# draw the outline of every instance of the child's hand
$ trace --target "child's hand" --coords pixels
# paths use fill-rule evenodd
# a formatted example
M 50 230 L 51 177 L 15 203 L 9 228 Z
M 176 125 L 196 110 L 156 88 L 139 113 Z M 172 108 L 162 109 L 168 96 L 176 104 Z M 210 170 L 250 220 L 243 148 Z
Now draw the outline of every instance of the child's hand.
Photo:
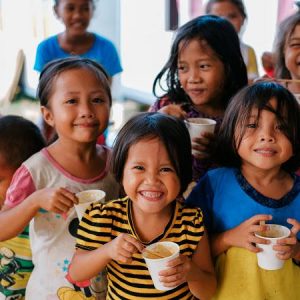
M 187 117 L 187 113 L 185 112 L 180 104 L 170 104 L 165 106 L 160 109 L 159 110 L 160 113 L 162 113 L 174 116 L 179 118 L 184 119 Z
M 114 239 L 110 242 L 109 243 L 109 248 L 108 255 L 109 255 L 111 259 L 118 261 L 122 263 L 131 263 L 132 259 L 132 255 L 137 252 L 142 252 L 144 248 L 144 247 L 140 242 L 130 235 L 128 234 L 120 234 L 119 236 Z
M 162 282 L 164 286 L 169 287 L 174 287 L 182 283 L 187 281 L 187 277 L 189 272 L 191 268 L 191 260 L 185 255 L 179 255 L 179 256 L 172 260 L 168 262 L 168 269 L 159 272 L 160 277 L 160 281 Z
M 45 189 L 38 190 L 29 196 L 33 201 L 37 201 L 38 204 L 40 208 L 56 213 L 61 214 L 67 212 L 73 205 L 78 203 L 78 200 L 74 193 L 72 193 L 66 189 L 64 188 L 43 188 Z
M 206 159 L 211 157 L 213 145 L 216 139 L 215 134 L 207 132 L 206 132 L 202 134 L 202 137 L 193 138 L 192 141 L 192 149 L 196 151 L 198 151 L 194 155 L 196 159 Z
M 289 237 L 278 240 L 277 243 L 278 245 L 273 246 L 274 250 L 278 251 L 277 256 L 279 259 L 286 260 L 290 258 L 294 258 L 296 256 L 300 254 L 300 244 L 297 239 L 297 233 L 299 232 L 300 228 L 300 223 L 295 220 L 296 219 L 290 219 L 290 218 L 286 221 L 294 226 L 291 229 L 291 233 Z
M 268 230 L 268 225 L 259 225 L 260 221 L 267 221 L 272 219 L 272 215 L 255 215 L 242 223 L 238 226 L 226 232 L 226 239 L 229 246 L 234 246 L 247 249 L 251 251 L 256 253 L 262 251 L 254 245 L 257 243 L 262 244 L 268 244 L 269 242 L 268 240 L 262 239 L 255 236 L 254 233 Z

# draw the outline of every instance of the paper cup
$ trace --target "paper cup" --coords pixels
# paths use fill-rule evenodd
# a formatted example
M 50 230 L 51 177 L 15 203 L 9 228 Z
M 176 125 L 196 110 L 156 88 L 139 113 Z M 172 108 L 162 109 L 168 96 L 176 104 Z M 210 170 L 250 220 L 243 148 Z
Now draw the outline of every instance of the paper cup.
M 76 193 L 76 197 L 78 198 L 79 202 L 78 204 L 74 205 L 77 215 L 79 220 L 81 220 L 86 210 L 92 203 L 97 202 L 104 202 L 106 194 L 104 191 L 100 190 L 87 190 L 83 191 Z
M 270 229 L 264 232 L 255 233 L 255 237 L 256 236 L 263 239 L 269 240 L 271 244 L 258 244 L 256 245 L 264 251 L 257 253 L 258 266 L 262 268 L 268 270 L 276 270 L 282 268 L 284 264 L 284 260 L 279 259 L 276 255 L 278 252 L 273 249 L 273 245 L 277 244 L 277 240 L 288 237 L 290 235 L 290 231 L 287 227 L 279 225 L 273 224 L 267 224 Z
M 175 258 L 179 255 L 180 248 L 179 247 L 176 243 L 167 241 L 165 242 L 161 242 L 155 243 L 145 248 L 147 249 L 145 250 L 149 249 L 153 251 L 157 250 L 158 247 L 162 247 L 165 249 L 169 250 L 172 254 L 163 258 L 151 258 L 147 257 L 148 255 L 147 251 L 144 251 L 143 254 L 142 254 L 147 266 L 154 285 L 157 290 L 161 290 L 164 291 L 173 289 L 176 287 L 165 287 L 162 282 L 159 281 L 159 272 L 168 268 L 167 263 Z
M 205 132 L 213 133 L 216 125 L 216 121 L 208 118 L 188 118 L 185 122 L 189 132 L 191 140 L 196 137 L 201 137 L 201 134 Z M 192 154 L 194 155 L 200 151 L 192 150 Z

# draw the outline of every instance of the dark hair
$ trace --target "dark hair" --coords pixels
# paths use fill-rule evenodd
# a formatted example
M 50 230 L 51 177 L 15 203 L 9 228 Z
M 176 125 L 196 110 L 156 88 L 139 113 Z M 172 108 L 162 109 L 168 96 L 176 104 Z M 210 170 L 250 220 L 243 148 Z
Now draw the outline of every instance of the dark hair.
M 33 122 L 22 117 L 13 115 L 9 115 L 0 117 L 0 154 L 4 159 L 6 164 L 12 168 L 16 169 L 28 158 L 35 153 L 41 150 L 45 146 L 45 142 L 39 129 Z
M 285 62 L 285 47 L 286 43 L 289 39 L 293 33 L 295 28 L 299 23 L 300 25 L 300 13 L 295 13 L 287 18 L 282 22 L 280 24 L 278 28 L 274 45 L 275 68 L 275 74 L 276 78 L 279 78 L 290 79 L 291 77 L 290 71 L 287 68 Z
M 172 164 L 175 169 L 180 181 L 181 186 L 180 193 L 183 193 L 186 189 L 192 178 L 192 168 L 191 141 L 188 131 L 183 121 L 175 117 L 155 112 L 145 112 L 132 117 L 121 129 L 117 136 L 113 146 L 112 163 L 112 171 L 118 183 L 122 181 L 124 166 L 125 165 L 130 147 L 142 140 L 148 139 L 157 138 L 163 143 L 166 148 Z
M 60 0 L 54 0 L 54 5 L 57 6 L 59 4 Z M 90 0 L 88 1 L 92 2 L 93 6 L 93 10 L 95 6 L 95 1 L 98 1 L 96 0 Z
M 110 104 L 112 104 L 112 100 L 109 81 L 107 73 L 101 65 L 90 59 L 76 56 L 74 57 L 70 57 L 59 59 L 54 60 L 45 65 L 40 75 L 39 82 L 37 90 L 37 98 L 39 99 L 42 106 L 48 106 L 48 101 L 51 95 L 53 83 L 57 77 L 62 73 L 74 69 L 84 69 L 88 70 L 94 74 L 97 79 L 102 83 L 103 87 L 109 98 Z
M 236 6 L 240 13 L 243 17 L 244 19 L 248 19 L 247 18 L 246 10 L 244 4 L 242 0 L 210 0 L 207 2 L 206 9 L 206 13 L 209 14 L 211 13 L 212 8 L 213 4 L 218 3 L 225 2 L 229 2 Z
M 218 156 L 216 156 L 222 165 L 239 168 L 241 165 L 241 160 L 237 152 L 242 139 L 245 132 L 245 128 L 253 108 L 258 108 L 258 118 L 262 110 L 267 110 L 273 112 L 282 126 L 284 133 L 291 143 L 293 148 L 294 155 L 286 162 L 282 166 L 286 171 L 291 172 L 295 171 L 300 165 L 300 107 L 297 101 L 291 92 L 278 83 L 272 82 L 259 82 L 244 88 L 234 96 L 229 104 L 224 116 L 220 129 L 217 144 L 217 150 Z M 274 109 L 268 104 L 272 98 L 276 99 L 277 103 L 276 109 Z M 240 136 L 236 136 L 237 128 L 241 128 Z
M 223 98 L 225 108 L 231 97 L 242 87 L 248 83 L 246 67 L 240 49 L 240 44 L 238 36 L 234 28 L 230 22 L 223 18 L 210 15 L 205 15 L 193 19 L 182 26 L 177 31 L 171 49 L 170 55 L 168 60 L 162 69 L 155 78 L 153 86 L 153 93 L 157 98 L 156 89 L 158 87 L 162 88 L 173 102 L 178 103 L 189 102 L 190 100 L 188 96 L 181 87 L 178 77 L 178 69 L 177 67 L 179 51 L 179 44 L 183 41 L 187 44 L 193 40 L 206 41 L 208 45 L 216 54 L 223 63 L 225 68 L 225 84 L 223 89 L 224 93 Z M 166 90 L 162 85 L 162 78 L 166 74 Z

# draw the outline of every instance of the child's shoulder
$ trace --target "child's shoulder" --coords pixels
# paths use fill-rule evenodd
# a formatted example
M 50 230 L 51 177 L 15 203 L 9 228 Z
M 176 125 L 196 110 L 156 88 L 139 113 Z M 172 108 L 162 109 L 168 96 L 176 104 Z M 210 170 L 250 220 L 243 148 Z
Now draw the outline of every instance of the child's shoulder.
M 93 208 L 103 210 L 122 210 L 122 211 L 127 209 L 128 201 L 128 197 L 124 197 L 126 198 L 121 198 L 112 200 L 108 202 L 102 203 L 96 203 L 92 205 Z
M 183 226 L 193 227 L 197 228 L 202 226 L 203 216 L 203 214 L 201 208 L 186 204 L 186 203 L 177 202 L 176 221 L 177 225 L 180 224 Z
M 223 167 L 219 167 L 221 168 L 216 168 L 211 170 L 207 172 L 207 176 L 210 178 L 220 178 L 228 176 L 231 176 L 235 174 L 236 170 L 235 168 Z
M 58 43 L 58 35 L 56 34 L 57 35 L 53 35 L 41 41 L 38 46 L 40 48 L 48 47 L 50 43 L 51 44 Z
M 39 151 L 31 156 L 22 164 L 26 166 L 26 167 L 30 169 L 31 168 L 41 167 L 41 165 L 45 165 L 44 164 L 47 159 L 47 155 L 46 154 L 47 152 L 46 148 L 44 148 L 40 151 Z

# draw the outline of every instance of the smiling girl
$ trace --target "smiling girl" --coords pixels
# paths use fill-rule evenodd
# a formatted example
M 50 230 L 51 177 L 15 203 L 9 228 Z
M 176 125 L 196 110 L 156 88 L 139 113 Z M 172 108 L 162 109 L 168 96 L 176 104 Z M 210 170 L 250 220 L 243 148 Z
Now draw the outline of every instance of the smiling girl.
M 247 84 L 247 71 L 241 54 L 238 37 L 234 29 L 228 21 L 223 18 L 207 15 L 198 17 L 185 24 L 177 30 L 171 50 L 169 59 L 154 81 L 153 91 L 156 96 L 157 89 L 162 87 L 166 93 L 161 97 L 151 106 L 150 111 L 158 111 L 162 113 L 173 115 L 182 118 L 191 118 L 195 117 L 210 118 L 217 121 L 217 132 L 223 118 L 224 112 L 228 104 L 230 98 L 241 88 Z M 203 135 L 193 139 L 193 149 L 200 152 L 194 156 L 193 163 L 193 179 L 197 180 L 215 163 L 210 158 L 207 152 L 207 146 L 213 137 L 208 132 Z
M 300 108 L 292 94 L 279 84 L 271 82 L 260 82 L 241 90 L 231 101 L 225 114 L 224 120 L 220 129 L 218 152 L 222 165 L 228 166 L 208 172 L 198 184 L 187 199 L 187 203 L 198 206 L 203 210 L 207 227 L 211 235 L 211 245 L 212 253 L 216 258 L 216 271 L 219 277 L 217 292 L 213 299 L 232 300 L 230 299 L 252 300 L 270 299 L 275 300 L 300 298 L 300 269 L 298 265 L 300 260 L 299 226 L 300 214 L 300 179 L 294 172 L 300 164 Z M 268 271 L 258 268 L 256 253 L 262 250 L 255 243 L 265 244 L 265 241 L 255 236 L 255 232 L 268 230 L 268 226 L 259 224 L 268 221 L 291 228 L 291 235 L 287 238 L 281 239 L 277 245 L 273 246 L 279 259 L 286 260 L 283 269 L 275 271 Z
M 129 120 L 120 131 L 116 139 L 113 150 L 112 168 L 117 180 L 121 182 L 128 197 L 113 201 L 109 204 L 100 204 L 94 205 L 87 211 L 80 224 L 78 230 L 77 249 L 69 269 L 69 279 L 74 282 L 90 279 L 106 267 L 108 274 L 108 290 L 107 299 L 193 299 L 193 295 L 202 299 L 210 299 L 216 288 L 216 282 L 209 249 L 207 236 L 203 226 L 202 214 L 200 209 L 187 207 L 177 200 L 182 194 L 191 179 L 192 172 L 191 165 L 191 150 L 189 134 L 183 122 L 176 118 L 158 113 L 142 113 Z M 160 241 L 174 241 L 180 246 L 180 256 L 170 262 L 168 268 L 160 273 L 160 279 L 165 286 L 173 289 L 166 291 L 160 291 L 155 289 L 146 265 L 141 253 L 145 246 Z

